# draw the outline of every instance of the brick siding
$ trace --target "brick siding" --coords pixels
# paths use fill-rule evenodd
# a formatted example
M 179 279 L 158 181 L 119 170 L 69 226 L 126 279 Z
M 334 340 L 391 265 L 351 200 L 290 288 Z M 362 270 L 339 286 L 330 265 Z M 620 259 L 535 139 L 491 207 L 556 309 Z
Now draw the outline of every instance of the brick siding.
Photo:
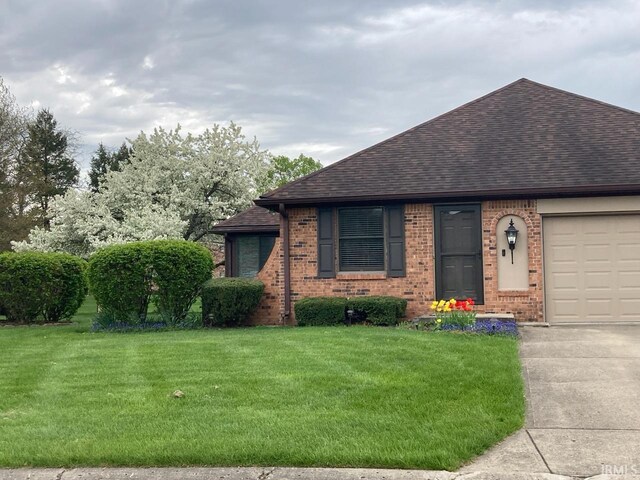
M 405 237 L 406 277 L 389 278 L 383 273 L 337 273 L 336 278 L 317 278 L 317 221 L 315 208 L 293 208 L 288 210 L 290 235 L 291 291 L 292 310 L 289 323 L 295 323 L 293 306 L 298 299 L 313 296 L 338 296 L 391 295 L 406 298 L 408 302 L 407 317 L 411 318 L 429 311 L 429 306 L 435 295 L 434 242 L 434 227 L 433 208 L 432 204 L 406 204 L 405 209 Z M 513 313 L 518 321 L 542 321 L 543 313 L 541 217 L 536 213 L 536 200 L 506 200 L 482 202 L 483 271 L 485 304 L 477 307 L 478 312 Z M 498 291 L 497 275 L 496 225 L 504 215 L 517 215 L 525 220 L 528 232 L 529 276 L 529 291 Z M 282 235 L 278 239 L 268 260 L 257 277 L 265 283 L 265 294 L 258 309 L 250 319 L 250 324 L 282 324 L 284 306 Z

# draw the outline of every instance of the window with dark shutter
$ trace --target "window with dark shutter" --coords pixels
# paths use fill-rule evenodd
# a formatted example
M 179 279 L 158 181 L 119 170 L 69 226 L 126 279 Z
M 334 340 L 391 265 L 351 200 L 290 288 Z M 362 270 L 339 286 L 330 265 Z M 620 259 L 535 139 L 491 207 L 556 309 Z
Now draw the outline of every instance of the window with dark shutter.
M 354 207 L 352 208 L 338 208 L 338 233 L 339 271 L 385 271 L 385 246 L 384 209 L 380 207 Z

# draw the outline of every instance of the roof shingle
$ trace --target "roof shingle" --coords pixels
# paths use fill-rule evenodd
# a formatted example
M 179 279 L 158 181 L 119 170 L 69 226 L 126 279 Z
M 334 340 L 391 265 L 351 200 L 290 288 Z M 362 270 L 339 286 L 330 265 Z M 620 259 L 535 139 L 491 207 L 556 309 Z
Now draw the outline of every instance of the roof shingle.
M 217 224 L 212 228 L 212 232 L 217 234 L 234 233 L 269 232 L 279 232 L 279 214 L 258 206 L 253 206 L 248 209 L 232 217 Z
M 640 114 L 635 112 L 537 83 L 526 79 L 522 79 L 350 156 L 325 168 L 268 193 L 255 200 L 258 205 L 271 206 L 279 204 L 312 204 L 372 200 L 460 198 L 483 198 L 640 193 Z

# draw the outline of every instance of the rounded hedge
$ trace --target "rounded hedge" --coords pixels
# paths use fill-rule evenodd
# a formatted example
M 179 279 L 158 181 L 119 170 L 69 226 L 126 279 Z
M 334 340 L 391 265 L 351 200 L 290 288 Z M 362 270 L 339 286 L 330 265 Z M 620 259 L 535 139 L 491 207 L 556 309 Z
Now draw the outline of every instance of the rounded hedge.
M 202 284 L 212 276 L 213 262 L 210 252 L 203 246 L 190 241 L 176 240 L 155 240 L 115 245 L 103 248 L 92 255 L 89 260 L 88 276 L 91 291 L 103 313 L 109 316 L 118 322 L 134 322 L 144 321 L 151 296 L 155 297 L 160 315 L 169 323 L 175 323 L 184 320 L 201 290 Z
M 345 323 L 347 309 L 352 309 L 357 315 L 357 321 L 377 325 L 396 325 L 405 314 L 408 300 L 397 297 L 387 296 L 363 296 L 350 298 L 338 297 L 309 297 L 298 300 L 295 304 L 294 309 L 298 326 L 337 325 Z
M 202 304 L 203 326 L 235 326 L 241 324 L 251 312 L 257 308 L 264 291 L 264 284 L 259 280 L 248 278 L 227 277 L 211 279 L 203 285 L 202 294 Z
M 8 321 L 23 323 L 31 323 L 39 321 L 54 322 L 71 318 L 81 305 L 87 293 L 86 262 L 78 257 L 62 253 L 26 252 L 17 253 L 7 252 L 0 255 L 0 303 Z
M 347 299 L 343 297 L 309 297 L 300 299 L 296 302 L 294 308 L 296 321 L 299 326 L 320 326 L 344 324 L 345 318 L 345 312 L 347 308 Z

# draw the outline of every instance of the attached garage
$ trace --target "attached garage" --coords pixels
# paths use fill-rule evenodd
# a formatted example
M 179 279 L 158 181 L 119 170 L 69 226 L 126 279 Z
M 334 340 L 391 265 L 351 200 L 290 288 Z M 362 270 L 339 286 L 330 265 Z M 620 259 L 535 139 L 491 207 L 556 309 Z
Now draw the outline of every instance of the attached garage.
M 613 214 L 543 217 L 544 278 L 545 282 L 545 316 L 548 323 L 613 322 L 625 322 L 640 321 L 640 213 L 628 214 Z

